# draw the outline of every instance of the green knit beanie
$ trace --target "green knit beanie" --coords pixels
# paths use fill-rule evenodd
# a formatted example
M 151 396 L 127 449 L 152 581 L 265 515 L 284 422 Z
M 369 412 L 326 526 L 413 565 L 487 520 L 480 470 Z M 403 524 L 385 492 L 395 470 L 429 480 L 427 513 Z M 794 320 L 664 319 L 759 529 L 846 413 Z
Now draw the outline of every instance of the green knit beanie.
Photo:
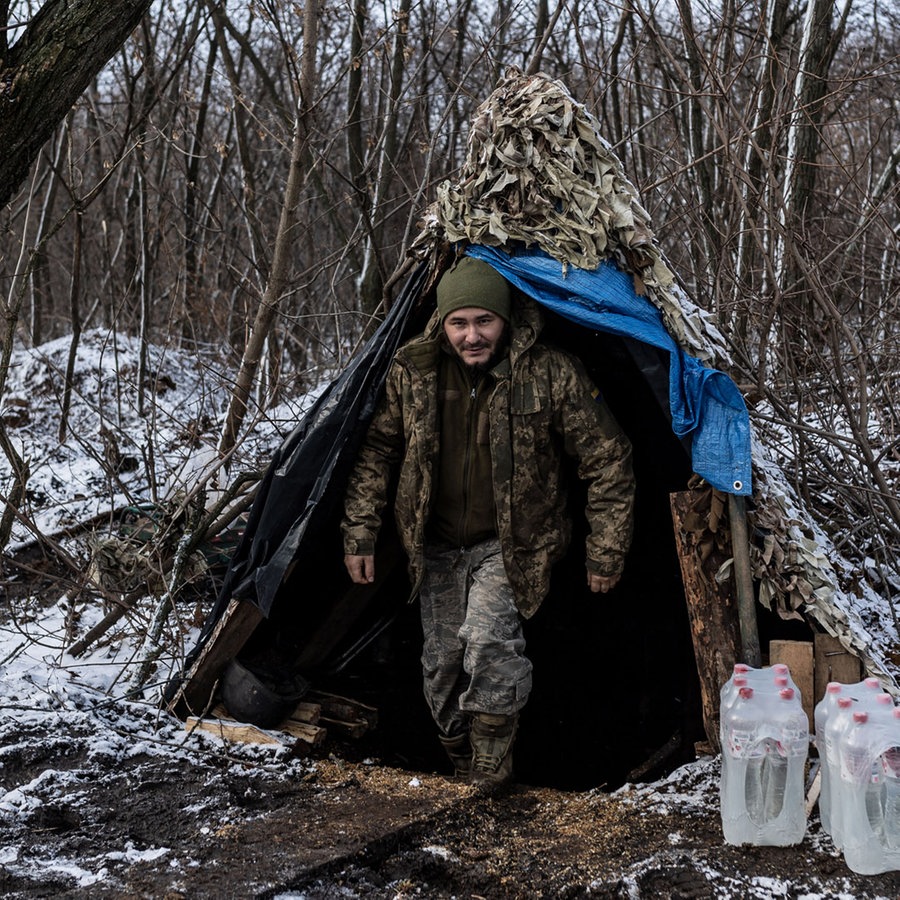
M 509 322 L 511 301 L 509 284 L 492 266 L 480 260 L 464 256 L 453 267 L 443 274 L 437 286 L 437 306 L 442 322 L 450 312 L 461 308 L 472 307 L 487 309 Z

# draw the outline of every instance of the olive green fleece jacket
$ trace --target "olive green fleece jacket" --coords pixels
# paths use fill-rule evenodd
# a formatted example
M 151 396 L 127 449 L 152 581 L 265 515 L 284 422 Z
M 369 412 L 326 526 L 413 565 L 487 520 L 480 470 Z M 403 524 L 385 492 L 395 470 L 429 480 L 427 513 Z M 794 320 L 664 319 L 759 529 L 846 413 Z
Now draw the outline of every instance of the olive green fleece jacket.
M 576 461 L 578 477 L 587 483 L 586 517 L 591 528 L 586 540 L 586 564 L 591 571 L 610 577 L 621 572 L 632 535 L 634 483 L 629 442 L 598 395 L 579 361 L 568 353 L 538 342 L 543 319 L 536 303 L 520 296 L 515 302 L 512 317 L 509 356 L 491 372 L 496 381 L 490 400 L 490 443 L 497 528 L 507 575 L 513 588 L 520 613 L 527 618 L 535 613 L 549 590 L 551 567 L 565 554 L 571 535 L 563 459 L 565 454 Z M 423 334 L 398 349 L 387 377 L 386 392 L 373 419 L 348 482 L 342 526 L 345 554 L 372 555 L 385 511 L 392 474 L 399 467 L 394 513 L 399 538 L 408 556 L 411 581 L 417 591 L 423 573 L 426 527 L 430 516 L 439 461 L 438 361 L 443 339 L 440 320 L 435 313 Z

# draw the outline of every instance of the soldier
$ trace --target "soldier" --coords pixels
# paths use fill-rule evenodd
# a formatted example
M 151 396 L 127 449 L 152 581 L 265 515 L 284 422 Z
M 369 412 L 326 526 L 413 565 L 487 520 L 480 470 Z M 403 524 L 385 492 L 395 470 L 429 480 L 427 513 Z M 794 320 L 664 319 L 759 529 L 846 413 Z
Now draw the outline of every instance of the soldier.
M 564 555 L 570 538 L 563 454 L 572 457 L 587 488 L 586 515 L 590 529 L 586 542 L 587 584 L 592 592 L 607 593 L 619 582 L 631 538 L 634 486 L 630 444 L 575 357 L 539 342 L 542 318 L 538 304 L 512 290 L 507 281 L 489 264 L 463 255 L 437 285 L 437 309 L 423 334 L 398 349 L 388 375 L 385 395 L 369 429 L 347 487 L 343 531 L 346 569 L 355 584 L 374 581 L 376 544 L 394 471 L 399 468 L 394 514 L 415 591 L 419 593 L 424 636 L 422 659 L 425 695 L 455 773 L 488 792 L 512 779 L 512 748 L 519 716 L 531 690 L 532 666 L 525 654 L 522 621 L 534 614 L 547 593 L 552 565 Z

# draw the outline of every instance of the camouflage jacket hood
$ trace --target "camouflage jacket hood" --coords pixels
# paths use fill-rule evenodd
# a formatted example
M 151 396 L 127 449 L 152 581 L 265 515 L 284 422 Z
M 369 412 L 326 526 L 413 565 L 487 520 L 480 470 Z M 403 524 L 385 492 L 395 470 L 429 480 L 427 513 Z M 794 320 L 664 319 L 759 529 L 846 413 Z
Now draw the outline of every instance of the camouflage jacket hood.
M 543 320 L 538 304 L 519 296 L 513 307 L 509 355 L 492 370 L 496 382 L 490 399 L 490 438 L 497 525 L 505 566 L 522 616 L 531 617 L 548 592 L 552 566 L 565 554 L 571 534 L 563 460 L 565 454 L 577 461 L 577 474 L 588 484 L 586 557 L 588 568 L 605 576 L 620 573 L 631 538 L 634 482 L 631 467 L 630 444 L 596 393 L 579 361 L 567 353 L 538 342 Z M 372 554 L 385 510 L 393 471 L 399 467 L 394 513 L 398 534 L 409 559 L 410 575 L 416 590 L 422 579 L 426 528 L 430 512 L 439 451 L 438 368 L 443 339 L 439 317 L 436 312 L 423 333 L 399 349 L 387 377 L 386 393 L 373 420 L 347 487 L 343 528 L 345 553 Z

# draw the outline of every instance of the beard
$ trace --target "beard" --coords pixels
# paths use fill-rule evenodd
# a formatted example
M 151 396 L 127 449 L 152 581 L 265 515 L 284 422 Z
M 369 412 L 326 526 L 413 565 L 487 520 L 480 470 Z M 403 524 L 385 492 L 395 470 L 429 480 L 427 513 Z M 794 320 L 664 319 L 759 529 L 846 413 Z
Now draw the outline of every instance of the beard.
M 491 371 L 503 357 L 503 349 L 497 348 L 489 359 L 483 362 L 471 364 L 464 363 L 465 367 L 472 376 L 480 376 Z
M 497 341 L 491 356 L 486 361 L 475 363 L 467 363 L 463 361 L 466 370 L 473 376 L 480 376 L 489 372 L 500 362 L 507 352 L 509 332 L 509 326 L 507 322 L 503 331 Z

